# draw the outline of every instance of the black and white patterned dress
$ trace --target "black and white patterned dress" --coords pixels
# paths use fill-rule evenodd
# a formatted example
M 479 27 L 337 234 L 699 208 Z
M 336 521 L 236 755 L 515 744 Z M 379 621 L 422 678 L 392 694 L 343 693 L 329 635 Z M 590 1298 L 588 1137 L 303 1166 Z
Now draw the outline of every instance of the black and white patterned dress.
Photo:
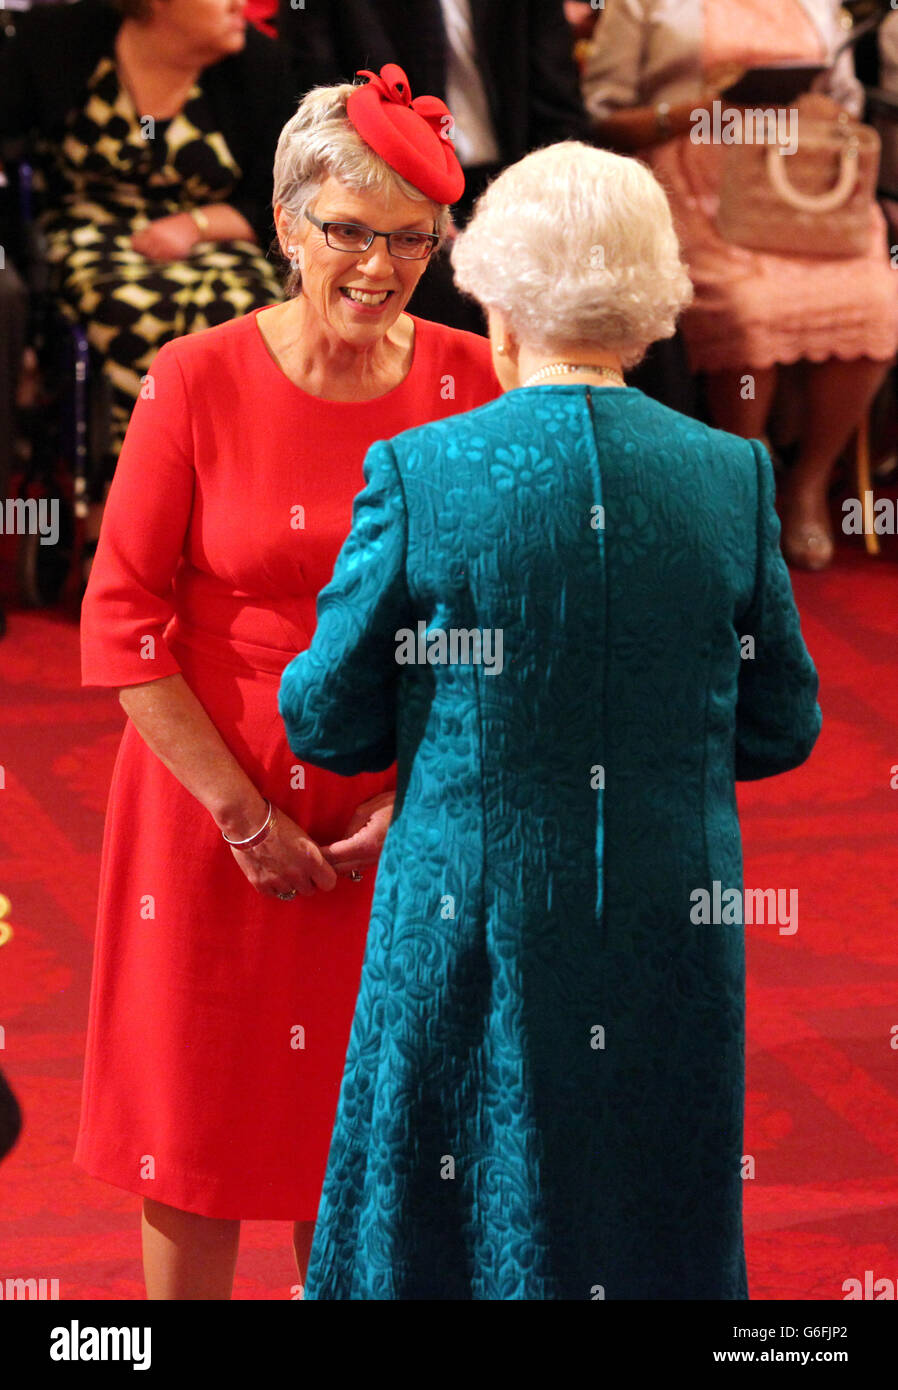
M 41 216 L 62 310 L 71 321 L 81 323 L 109 381 L 111 416 L 107 456 L 93 462 L 89 489 L 98 501 L 112 472 L 142 380 L 159 348 L 170 339 L 226 321 L 283 298 L 278 273 L 257 244 L 249 240 L 198 242 L 185 260 L 155 261 L 133 249 L 130 238 L 154 220 L 211 203 L 228 203 L 243 174 L 217 125 L 199 78 L 180 112 L 166 123 L 139 115 L 111 57 L 103 56 L 92 74 L 83 105 L 71 114 L 63 142 L 43 147 L 38 163 L 39 179 L 47 194 L 47 207 Z

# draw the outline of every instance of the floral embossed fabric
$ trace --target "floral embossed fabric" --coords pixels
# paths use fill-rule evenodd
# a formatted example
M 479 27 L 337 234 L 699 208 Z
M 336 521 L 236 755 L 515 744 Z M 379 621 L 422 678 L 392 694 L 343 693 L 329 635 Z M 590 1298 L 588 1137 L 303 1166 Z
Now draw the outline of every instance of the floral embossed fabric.
M 278 702 L 296 755 L 345 775 L 398 763 L 397 805 L 379 865 L 363 969 L 306 1288 L 307 1299 L 747 1299 L 741 1216 L 744 1063 L 743 927 L 692 922 L 693 889 L 741 886 L 742 860 L 733 779 L 769 776 L 803 762 L 820 731 L 816 673 L 803 641 L 778 538 L 772 470 L 762 447 L 685 419 L 633 389 L 559 385 L 517 390 L 468 414 L 412 430 L 370 449 L 351 531 L 319 603 L 315 638 L 285 669 Z M 502 660 L 397 663 L 397 633 L 427 634 L 465 630 L 502 637 Z

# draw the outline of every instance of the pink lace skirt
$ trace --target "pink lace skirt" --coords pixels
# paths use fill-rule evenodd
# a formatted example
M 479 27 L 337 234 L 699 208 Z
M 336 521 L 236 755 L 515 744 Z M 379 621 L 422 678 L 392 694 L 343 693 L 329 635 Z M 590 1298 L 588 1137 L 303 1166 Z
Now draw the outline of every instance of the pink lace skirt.
M 693 371 L 765 367 L 802 360 L 821 361 L 833 356 L 846 360 L 865 356 L 888 361 L 898 349 L 898 269 L 892 267 L 886 222 L 878 206 L 871 210 L 870 243 L 865 255 L 847 258 L 771 254 L 743 249 L 721 238 L 715 224 L 725 146 L 695 144 L 685 135 L 647 152 L 648 161 L 668 192 L 684 254 L 695 288 L 695 303 L 681 317 L 681 326 Z M 708 7 L 702 59 L 706 71 L 734 61 L 744 65 L 786 58 L 816 58 L 821 51 L 816 32 L 798 5 L 776 0 L 775 8 L 752 0 L 755 27 L 745 22 L 745 0 L 712 0 Z
M 722 239 L 715 225 L 723 147 L 694 145 L 685 137 L 667 143 L 653 155 L 652 166 L 669 193 L 683 252 L 695 289 L 695 299 L 680 320 L 692 370 L 701 371 L 764 367 L 801 360 L 821 361 L 832 356 L 847 360 L 865 356 L 880 360 L 891 359 L 898 347 L 898 270 L 891 265 L 886 222 L 878 206 L 871 210 L 870 248 L 865 255 L 846 258 L 772 254 L 744 249 Z

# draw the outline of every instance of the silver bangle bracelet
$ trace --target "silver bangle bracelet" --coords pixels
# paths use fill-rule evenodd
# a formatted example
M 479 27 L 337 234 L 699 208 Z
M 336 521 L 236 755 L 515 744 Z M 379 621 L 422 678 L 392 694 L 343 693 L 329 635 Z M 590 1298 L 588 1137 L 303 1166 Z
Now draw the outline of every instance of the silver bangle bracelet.
M 248 849 L 262 842 L 269 834 L 275 822 L 275 810 L 270 800 L 266 798 L 268 810 L 266 819 L 262 827 L 256 833 L 245 839 L 235 841 L 228 838 L 222 830 L 222 837 L 229 846 L 242 849 Z

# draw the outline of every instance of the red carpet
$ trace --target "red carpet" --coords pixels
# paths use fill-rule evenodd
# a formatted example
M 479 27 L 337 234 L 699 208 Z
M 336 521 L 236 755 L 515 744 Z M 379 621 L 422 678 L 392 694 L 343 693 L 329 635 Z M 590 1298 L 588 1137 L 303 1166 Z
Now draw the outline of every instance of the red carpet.
M 782 936 L 775 925 L 747 927 L 749 969 L 746 1142 L 756 1173 L 745 1185 L 749 1280 L 753 1299 L 842 1299 L 844 1280 L 898 1279 L 898 1035 L 898 885 L 895 849 L 898 791 L 890 787 L 893 766 L 898 766 L 898 542 L 887 537 L 882 558 L 867 561 L 858 545 L 846 546 L 831 572 L 794 580 L 806 639 L 820 671 L 825 730 L 808 765 L 785 777 L 742 787 L 746 888 L 798 887 L 798 930 Z M 0 1060 L 26 1112 L 24 1138 L 0 1169 L 0 1281 L 14 1277 L 57 1278 L 61 1298 L 142 1299 L 138 1198 L 87 1178 L 71 1162 L 77 1124 L 99 854 L 106 792 L 123 716 L 113 693 L 78 689 L 78 628 L 71 614 L 12 612 L 8 637 L 0 645 L 0 720 L 5 788 L 0 794 L 0 890 L 11 899 L 14 938 L 0 948 L 0 1022 L 6 1033 Z M 248 1223 L 244 1228 L 235 1294 L 240 1299 L 290 1299 L 297 1281 L 286 1223 Z

